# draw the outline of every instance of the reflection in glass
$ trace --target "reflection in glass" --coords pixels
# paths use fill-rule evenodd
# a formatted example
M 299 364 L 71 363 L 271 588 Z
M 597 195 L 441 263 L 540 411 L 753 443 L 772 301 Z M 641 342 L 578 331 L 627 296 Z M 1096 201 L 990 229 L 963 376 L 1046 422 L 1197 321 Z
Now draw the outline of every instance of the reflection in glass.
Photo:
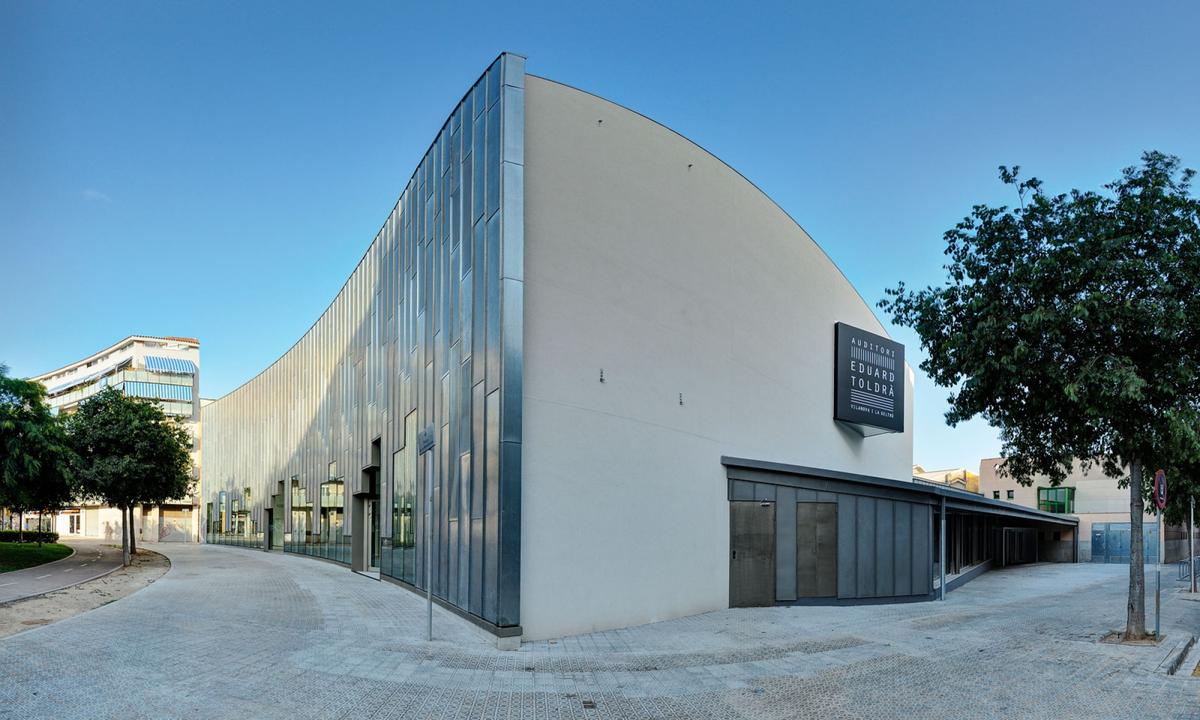
M 392 552 L 394 557 L 388 574 L 411 583 L 415 575 L 414 549 L 415 545 L 414 511 L 415 489 L 416 411 L 405 416 L 403 443 L 402 449 L 393 454 L 393 488 Z
M 311 534 L 312 506 L 307 496 L 307 489 L 300 484 L 299 476 L 291 476 L 291 510 L 292 528 L 289 542 L 285 546 L 285 550 L 291 552 L 305 552 L 307 545 L 311 543 Z

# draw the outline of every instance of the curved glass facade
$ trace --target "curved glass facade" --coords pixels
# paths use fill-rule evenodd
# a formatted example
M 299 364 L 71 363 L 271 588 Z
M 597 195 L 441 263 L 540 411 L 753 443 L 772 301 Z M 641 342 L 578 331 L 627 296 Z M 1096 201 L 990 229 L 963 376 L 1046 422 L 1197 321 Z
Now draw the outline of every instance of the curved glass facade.
M 425 478 L 431 477 L 432 585 L 435 596 L 499 628 L 519 625 L 520 553 L 524 159 L 524 58 L 505 54 L 495 61 L 455 107 L 356 269 L 323 315 L 285 355 L 245 385 L 204 407 L 203 488 L 209 542 L 274 548 L 350 564 L 355 569 L 382 574 L 420 588 L 425 588 Z M 437 443 L 429 454 L 417 454 L 417 433 L 430 427 Z

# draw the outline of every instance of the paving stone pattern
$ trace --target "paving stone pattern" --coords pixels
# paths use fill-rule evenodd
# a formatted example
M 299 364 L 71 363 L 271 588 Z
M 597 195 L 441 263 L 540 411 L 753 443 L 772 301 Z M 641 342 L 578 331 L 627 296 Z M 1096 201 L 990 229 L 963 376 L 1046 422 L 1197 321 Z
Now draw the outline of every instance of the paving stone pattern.
M 425 604 L 419 596 L 326 562 L 228 547 L 173 545 L 160 548 L 174 562 L 170 573 L 146 589 L 95 611 L 0 640 L 0 718 L 656 718 L 1200 718 L 1200 678 L 1167 675 L 1161 666 L 1171 647 L 1125 647 L 1098 643 L 1100 634 L 1123 625 L 1126 567 L 1096 565 L 1037 565 L 989 573 L 949 595 L 946 603 L 727 610 L 645 626 L 526 644 L 518 651 L 497 651 L 491 636 L 439 608 L 435 616 L 436 642 L 423 642 Z M 1166 644 L 1200 630 L 1200 604 L 1179 593 L 1172 572 L 1164 596 Z

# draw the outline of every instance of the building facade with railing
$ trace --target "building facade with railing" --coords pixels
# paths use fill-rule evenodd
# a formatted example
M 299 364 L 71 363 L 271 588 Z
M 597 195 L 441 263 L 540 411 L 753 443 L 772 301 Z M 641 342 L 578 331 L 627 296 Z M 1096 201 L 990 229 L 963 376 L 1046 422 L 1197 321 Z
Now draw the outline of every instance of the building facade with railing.
M 80 404 L 109 386 L 129 396 L 149 399 L 157 402 L 167 416 L 176 419 L 187 432 L 192 442 L 193 494 L 158 507 L 141 507 L 134 509 L 135 536 L 142 541 L 195 541 L 201 538 L 195 499 L 198 495 L 200 453 L 199 342 L 195 338 L 133 335 L 66 366 L 30 378 L 46 387 L 47 401 L 54 414 L 74 412 Z M 68 508 L 57 516 L 54 529 L 64 537 L 91 537 L 119 542 L 124 521 L 120 509 L 85 501 Z

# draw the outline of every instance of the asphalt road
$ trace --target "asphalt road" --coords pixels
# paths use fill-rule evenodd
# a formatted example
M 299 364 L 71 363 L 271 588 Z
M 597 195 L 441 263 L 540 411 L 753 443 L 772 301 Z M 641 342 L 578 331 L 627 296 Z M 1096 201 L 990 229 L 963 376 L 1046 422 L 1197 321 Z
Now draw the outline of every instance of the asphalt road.
M 122 566 L 122 553 L 120 548 L 113 548 L 103 541 L 95 540 L 68 540 L 62 542 L 75 550 L 74 554 L 64 559 L 20 570 L 0 574 L 0 604 L 46 593 L 97 578 Z

